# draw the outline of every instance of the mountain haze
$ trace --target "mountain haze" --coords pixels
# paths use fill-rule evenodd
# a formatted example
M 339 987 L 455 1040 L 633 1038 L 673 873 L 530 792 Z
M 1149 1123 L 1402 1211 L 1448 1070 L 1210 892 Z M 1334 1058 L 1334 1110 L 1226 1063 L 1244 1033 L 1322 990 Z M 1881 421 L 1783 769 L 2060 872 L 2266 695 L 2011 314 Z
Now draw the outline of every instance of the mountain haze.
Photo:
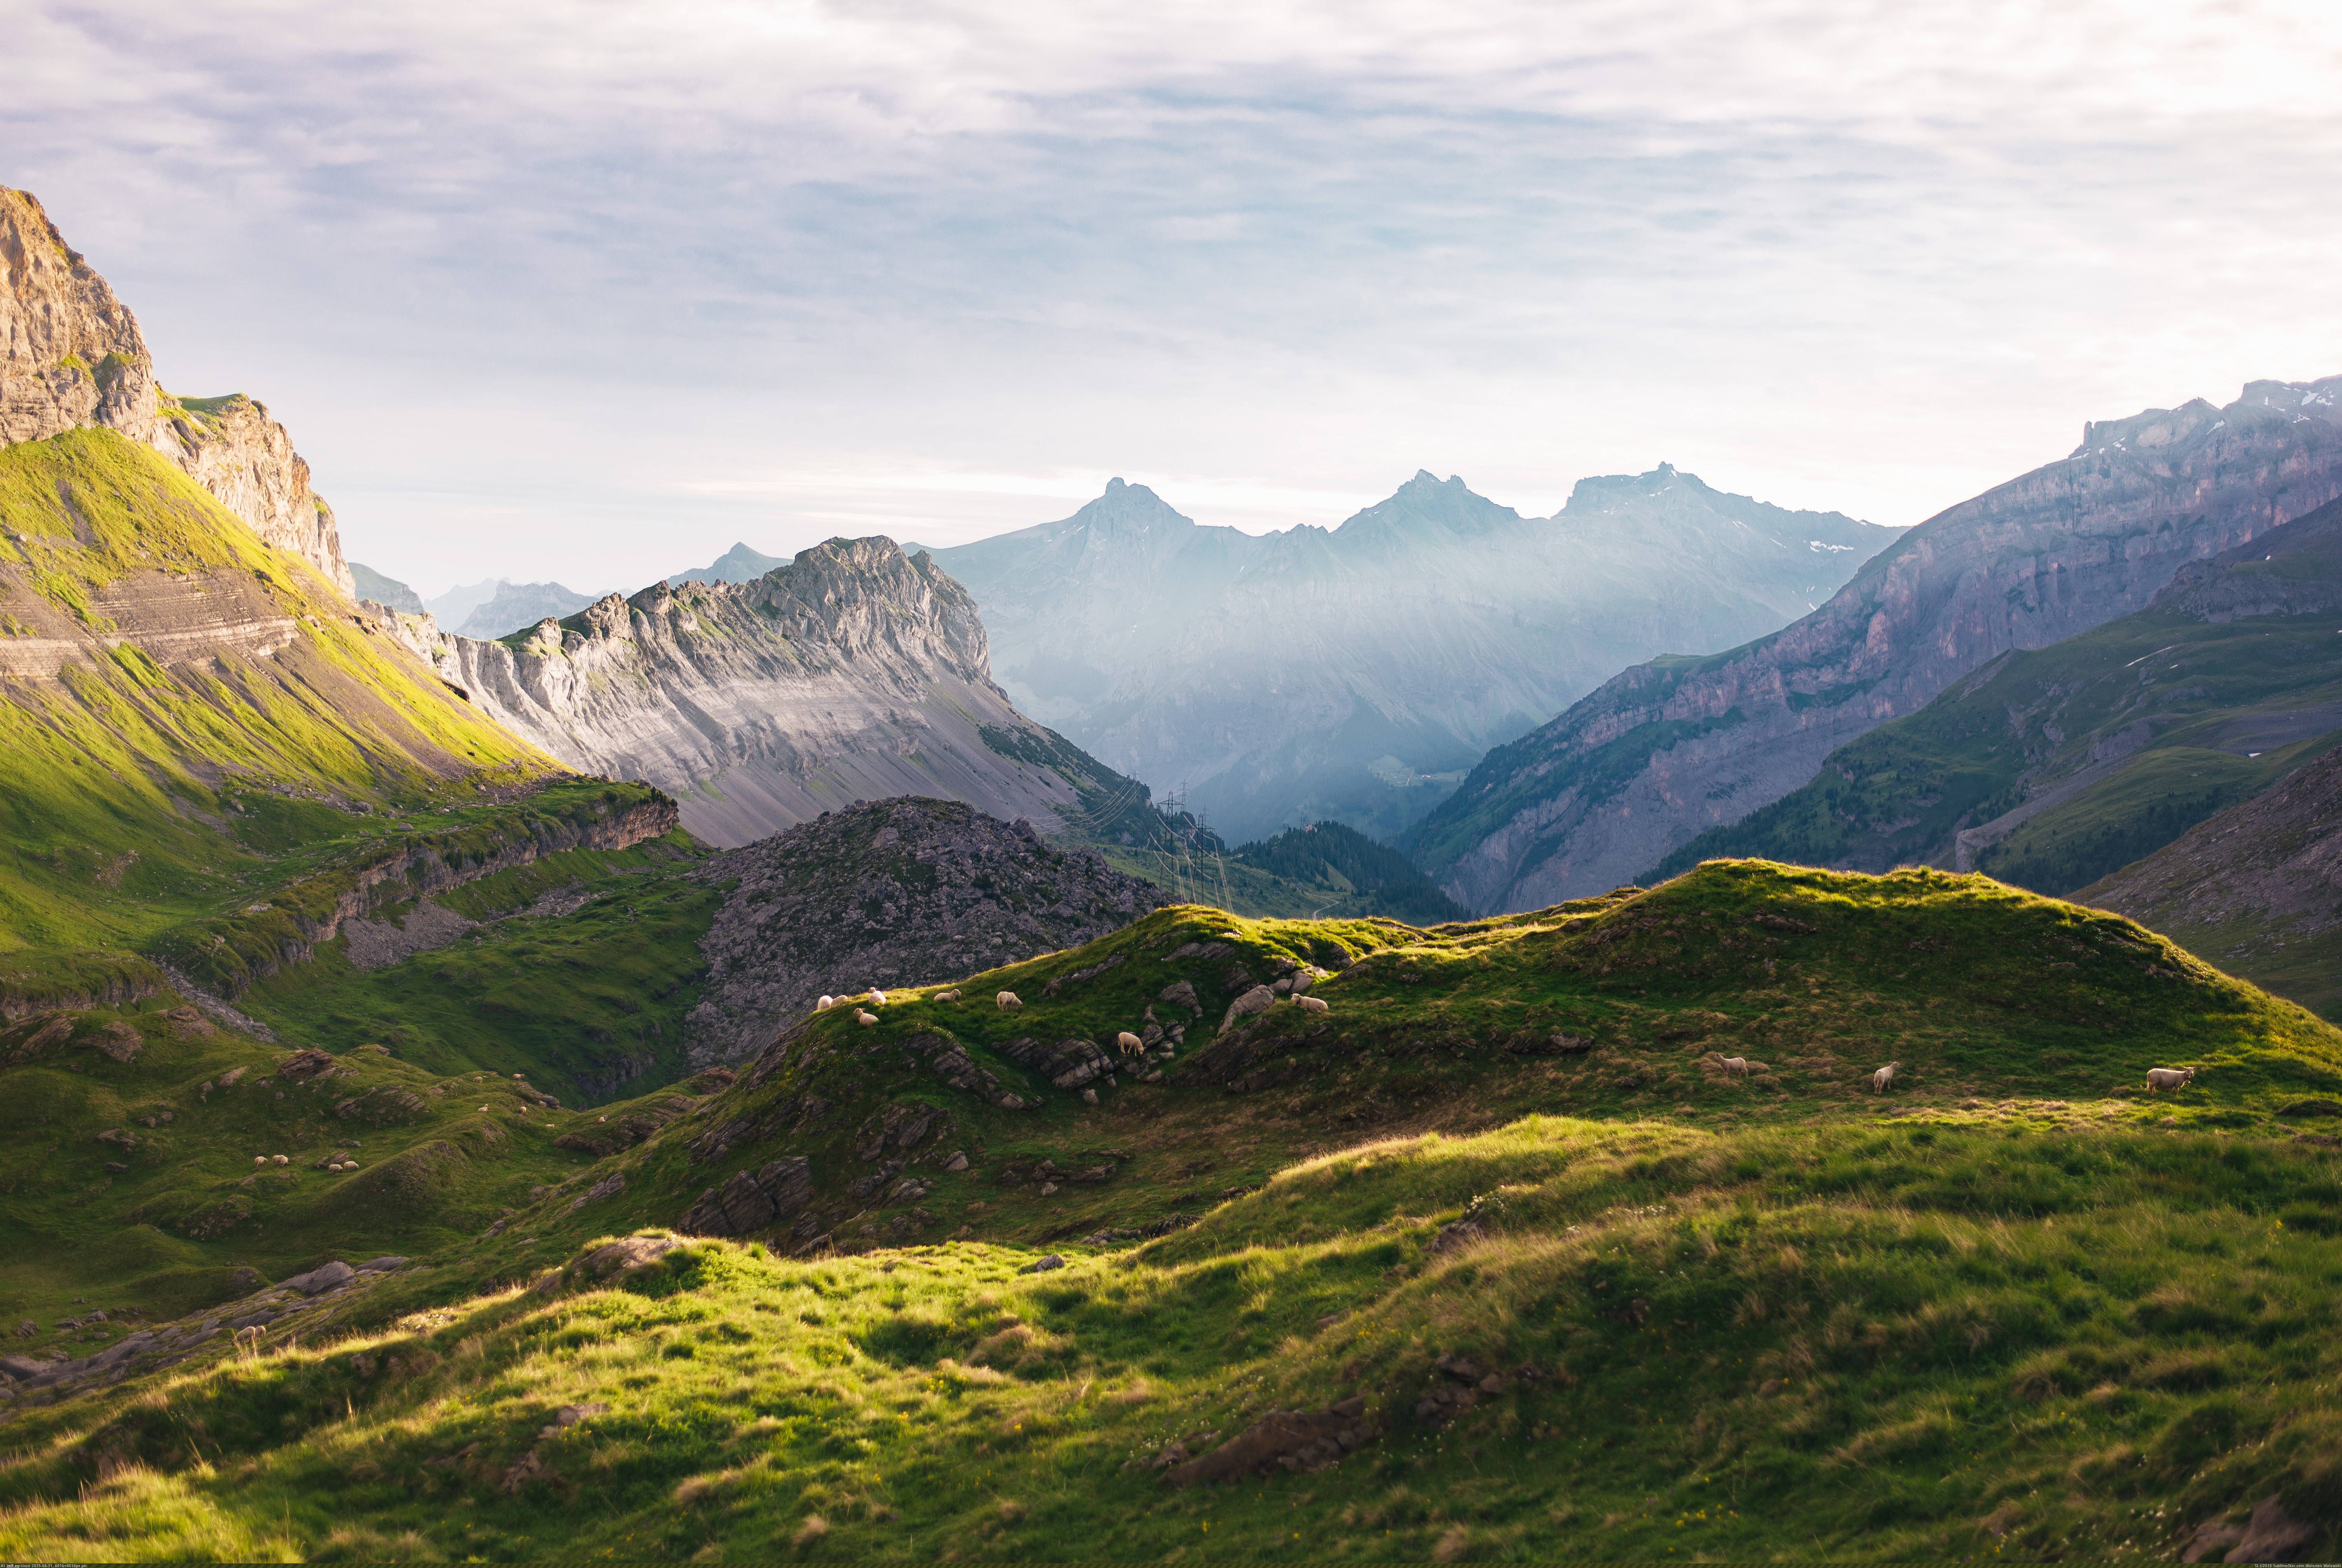
M 498 639 L 533 625 L 548 617 L 556 619 L 577 613 L 595 602 L 595 595 L 577 593 L 557 583 L 517 584 L 499 581 L 491 598 L 468 613 L 456 630 L 460 635 L 485 640 Z
M 1626 884 L 1707 829 L 1733 823 L 1807 782 L 1832 751 L 1881 723 L 1917 710 L 1961 676 L 2007 651 L 2042 648 L 2147 605 L 2182 566 L 2239 545 L 2342 494 L 2342 376 L 2312 383 L 2255 382 L 2223 409 L 2203 401 L 2089 425 L 2072 454 L 1938 514 L 1880 554 L 1823 607 L 1775 634 L 1707 658 L 1661 658 L 1624 672 L 1536 733 L 1492 753 L 1412 836 L 1417 857 L 1452 895 L 1479 910 L 1520 909 Z
M 766 555 L 740 541 L 708 566 L 677 574 L 666 579 L 670 586 L 680 587 L 687 581 L 737 583 L 751 581 L 787 564 L 781 558 Z
M 1534 520 L 1426 472 L 1333 530 L 1306 525 L 1265 537 L 1192 522 L 1145 486 L 1112 480 L 1104 494 L 1065 520 L 932 553 L 981 606 L 1003 686 L 1022 707 L 1121 771 L 1172 787 L 1232 841 L 1328 818 L 1387 834 L 1426 812 L 1490 745 L 1523 734 L 1626 664 L 1661 652 L 1729 647 L 1807 613 L 1896 534 L 1834 514 L 1795 512 L 1719 492 L 1664 464 L 1648 474 L 1583 480 L 1559 515 Z

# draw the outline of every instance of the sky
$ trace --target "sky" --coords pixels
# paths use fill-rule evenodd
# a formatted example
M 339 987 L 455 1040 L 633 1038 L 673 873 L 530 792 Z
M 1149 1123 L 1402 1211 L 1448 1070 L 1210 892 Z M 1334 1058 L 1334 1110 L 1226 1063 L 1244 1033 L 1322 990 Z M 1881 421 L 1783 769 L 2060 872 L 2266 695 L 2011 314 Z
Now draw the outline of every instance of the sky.
M 1937 5 L 1920 0 L 1455 0 L 1095 5 L 472 0 L 211 0 L 198 7 L 0 1 L 0 182 L 31 190 L 139 315 L 166 387 L 252 394 L 285 423 L 341 520 L 347 554 L 429 593 L 490 575 L 629 590 L 746 543 L 782 555 L 838 533 L 951 544 L 1066 515 L 1116 475 L 1148 484 L 1196 520 L 1260 530 L 1341 520 L 1426 467 L 1534 516 L 1558 509 L 1577 477 L 1676 464 L 1725 490 L 1904 525 L 2072 449 L 2086 421 L 2342 371 L 2342 8 L 2327 0 Z

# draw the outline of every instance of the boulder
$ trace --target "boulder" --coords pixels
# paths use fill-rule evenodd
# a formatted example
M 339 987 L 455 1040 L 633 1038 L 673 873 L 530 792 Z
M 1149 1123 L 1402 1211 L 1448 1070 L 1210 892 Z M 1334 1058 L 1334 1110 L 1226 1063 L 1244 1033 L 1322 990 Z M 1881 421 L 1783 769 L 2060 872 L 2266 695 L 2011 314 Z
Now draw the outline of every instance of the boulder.
M 813 1200 L 814 1189 L 807 1157 L 800 1155 L 780 1158 L 754 1172 L 739 1172 L 719 1187 L 709 1187 L 681 1220 L 677 1228 L 697 1235 L 739 1235 L 758 1230 L 797 1212 Z
M 1309 1473 L 1331 1467 L 1349 1452 L 1373 1440 L 1376 1433 L 1366 1419 L 1364 1397 L 1354 1395 L 1319 1412 L 1274 1410 L 1233 1439 L 1208 1453 L 1166 1469 L 1165 1480 L 1182 1488 L 1203 1483 L 1227 1483 L 1280 1469 Z
M 1266 1013 L 1277 999 L 1276 992 L 1266 985 L 1254 985 L 1230 1004 L 1220 1028 L 1223 1033 L 1242 1019 Z
M 345 1263 L 335 1260 L 307 1273 L 282 1281 L 282 1286 L 313 1296 L 345 1284 L 356 1276 L 357 1271 Z
M 1183 979 L 1163 988 L 1158 994 L 1158 1001 L 1186 1008 L 1190 1012 L 1200 1015 L 1203 1010 L 1193 985 L 1189 981 Z

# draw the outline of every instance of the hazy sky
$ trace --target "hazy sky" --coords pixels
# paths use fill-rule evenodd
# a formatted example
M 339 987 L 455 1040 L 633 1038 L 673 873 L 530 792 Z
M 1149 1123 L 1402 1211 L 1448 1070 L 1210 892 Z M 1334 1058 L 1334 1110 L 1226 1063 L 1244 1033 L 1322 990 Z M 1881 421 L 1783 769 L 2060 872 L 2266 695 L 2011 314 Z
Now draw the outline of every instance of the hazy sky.
M 1339 520 L 1425 466 L 1532 514 L 1553 511 L 1578 476 L 1676 463 L 1724 489 L 1903 524 L 2070 449 L 2085 420 L 2341 371 L 2342 6 L 2329 0 L 1931 5 L 1905 0 L 1114 5 L 519 3 L 78 5 L 0 0 L 0 182 L 31 189 L 139 314 L 167 386 L 252 393 L 288 424 L 357 557 L 425 589 L 491 574 L 631 588 L 746 540 L 779 554 L 842 531 L 949 543 L 1065 514 L 1116 474 L 1151 484 L 1191 516 L 1256 529 Z

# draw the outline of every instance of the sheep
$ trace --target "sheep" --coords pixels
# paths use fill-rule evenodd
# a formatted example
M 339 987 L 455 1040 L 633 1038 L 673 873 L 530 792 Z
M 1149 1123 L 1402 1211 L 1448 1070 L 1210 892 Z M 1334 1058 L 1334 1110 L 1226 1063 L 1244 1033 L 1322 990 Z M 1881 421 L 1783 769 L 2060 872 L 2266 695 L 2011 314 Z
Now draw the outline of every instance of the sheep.
M 996 1006 L 1001 1011 L 1011 1011 L 1018 1009 L 1023 1005 L 1020 998 L 1013 992 L 1005 990 L 998 993 L 996 998 Z
M 2165 1089 L 2176 1090 L 2187 1084 L 2195 1074 L 2196 1069 L 2192 1068 L 2182 1070 L 2161 1068 L 2149 1069 L 2147 1077 L 2147 1086 L 2151 1094 Z
M 1123 1031 L 1116 1035 L 1116 1045 L 1123 1055 L 1127 1056 L 1145 1054 L 1145 1044 L 1139 1036 L 1127 1031 Z
M 1722 1059 L 1721 1064 L 1727 1073 L 1746 1075 L 1749 1070 L 1749 1064 L 1745 1057 L 1735 1056 Z
M 254 1159 L 255 1166 L 265 1166 L 269 1162 L 266 1155 L 256 1155 Z
M 1871 1074 L 1875 1092 L 1883 1094 L 1889 1088 L 1900 1062 L 1891 1062 Z
M 962 995 L 962 991 L 956 988 L 937 993 L 934 1000 L 939 1003 L 956 1003 Z
M 882 990 L 873 988 L 868 993 L 868 998 L 873 1004 L 883 1005 L 888 1002 L 886 993 Z
M 855 1014 L 856 1023 L 866 1028 L 876 1026 L 878 1022 L 877 1016 L 863 1009 L 857 1008 Z
M 1304 1010 L 1315 1014 L 1324 1014 L 1329 1012 L 1329 1004 L 1322 999 L 1309 995 L 1295 995 L 1294 1000 L 1298 1006 Z
M 289 1164 L 289 1156 L 279 1154 L 272 1157 L 275 1164 L 281 1166 Z
M 834 1006 L 837 999 L 832 995 L 826 994 L 818 997 L 816 1004 L 816 1010 L 826 1010 Z

